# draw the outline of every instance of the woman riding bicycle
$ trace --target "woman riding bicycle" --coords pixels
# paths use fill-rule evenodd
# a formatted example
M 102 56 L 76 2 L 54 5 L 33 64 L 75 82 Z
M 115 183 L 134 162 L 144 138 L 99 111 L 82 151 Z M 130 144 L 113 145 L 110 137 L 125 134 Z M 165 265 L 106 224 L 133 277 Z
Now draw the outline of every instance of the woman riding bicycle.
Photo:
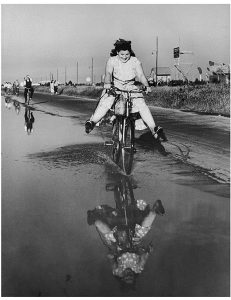
M 153 223 L 157 215 L 163 215 L 165 211 L 163 206 L 161 200 L 156 200 L 152 208 L 143 200 L 136 200 L 134 205 L 128 207 L 129 225 L 124 225 L 123 219 L 121 215 L 121 210 L 118 208 L 113 208 L 107 205 L 100 205 L 93 210 L 88 212 L 88 224 L 90 225 L 94 224 L 102 239 L 109 250 L 108 257 L 111 263 L 112 271 L 113 275 L 125 283 L 129 284 L 133 284 L 138 274 L 142 273 L 149 254 L 152 250 L 152 244 L 145 246 L 141 244 L 144 238 L 150 230 Z M 131 232 L 133 236 L 129 236 Z
M 30 99 L 28 100 L 31 100 L 33 96 L 34 90 L 32 86 L 32 80 L 28 74 L 24 79 L 24 88 L 25 86 L 24 92 L 25 104 L 27 101 L 27 95 L 29 89 L 29 97 Z
M 131 42 L 122 39 L 118 39 L 114 45 L 116 47 L 111 51 L 110 56 L 111 56 L 108 60 L 106 66 L 106 70 L 104 88 L 103 94 L 100 100 L 94 113 L 89 120 L 86 121 L 85 126 L 86 134 L 92 131 L 96 123 L 98 123 L 106 114 L 113 104 L 116 96 L 106 92 L 113 86 L 121 90 L 133 91 L 137 90 L 137 97 L 133 99 L 133 103 L 132 112 L 139 112 L 141 117 L 146 124 L 149 128 L 155 139 L 158 138 L 166 139 L 163 133 L 163 129 L 159 126 L 156 126 L 155 122 L 151 113 L 149 109 L 144 100 L 142 93 L 140 93 L 135 84 L 135 79 L 138 78 L 141 83 L 146 87 L 146 93 L 151 91 L 147 80 L 144 74 L 141 63 L 135 56 L 134 52 L 131 48 Z

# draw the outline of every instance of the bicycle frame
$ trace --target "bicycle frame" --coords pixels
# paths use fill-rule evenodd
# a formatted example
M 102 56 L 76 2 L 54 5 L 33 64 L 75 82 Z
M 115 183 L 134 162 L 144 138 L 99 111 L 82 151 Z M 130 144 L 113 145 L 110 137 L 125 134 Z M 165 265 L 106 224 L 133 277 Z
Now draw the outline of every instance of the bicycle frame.
M 115 102 L 113 106 L 115 111 L 115 107 L 121 96 L 122 95 L 125 100 L 125 109 L 123 114 L 119 115 L 115 114 L 116 118 L 114 121 L 113 126 L 112 136 L 113 144 L 112 157 L 116 164 L 119 164 L 120 157 L 121 159 L 122 169 L 128 176 L 132 170 L 133 158 L 135 150 L 134 146 L 135 142 L 135 122 L 134 117 L 132 114 L 132 99 L 133 101 L 132 93 L 141 93 L 140 89 L 131 91 L 123 90 L 116 89 L 115 91 L 119 91 L 121 94 L 117 94 Z
M 132 238 L 134 234 L 134 230 L 136 221 L 135 217 L 134 210 L 136 203 L 134 196 L 133 189 L 135 188 L 130 180 L 128 176 L 122 176 L 120 180 L 116 183 L 111 185 L 111 184 L 106 185 L 106 191 L 114 191 L 114 198 L 118 215 L 120 216 L 117 222 L 116 226 L 119 232 L 126 233 L 126 240 L 120 244 L 119 240 L 117 241 L 121 248 L 127 248 L 131 249 L 134 247 L 133 243 Z

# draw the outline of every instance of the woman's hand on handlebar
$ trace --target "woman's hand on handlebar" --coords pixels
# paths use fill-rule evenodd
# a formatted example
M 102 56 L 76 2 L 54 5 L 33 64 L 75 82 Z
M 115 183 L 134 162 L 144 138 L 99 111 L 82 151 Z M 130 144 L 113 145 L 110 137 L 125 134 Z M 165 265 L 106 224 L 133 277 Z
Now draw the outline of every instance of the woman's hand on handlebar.
M 109 89 L 111 88 L 111 83 L 105 83 L 104 85 L 104 89 L 108 90 Z
M 147 86 L 149 87 L 145 87 L 145 93 L 147 94 L 151 92 L 151 87 Z
M 104 88 L 106 92 L 109 96 L 116 96 L 116 92 L 115 89 L 116 91 L 115 87 L 110 84 L 104 84 Z

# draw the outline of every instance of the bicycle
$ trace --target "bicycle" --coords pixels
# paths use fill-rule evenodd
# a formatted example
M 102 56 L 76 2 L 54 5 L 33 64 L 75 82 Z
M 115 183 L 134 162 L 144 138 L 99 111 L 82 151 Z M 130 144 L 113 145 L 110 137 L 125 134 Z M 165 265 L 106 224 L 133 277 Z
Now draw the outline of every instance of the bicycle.
M 130 90 L 132 91 L 123 90 L 113 87 L 107 92 L 115 97 L 115 101 L 111 109 L 115 117 L 113 122 L 112 133 L 112 141 L 104 143 L 107 145 L 112 145 L 112 158 L 115 163 L 119 165 L 121 161 L 123 171 L 128 175 L 130 175 L 132 170 L 133 164 L 134 153 L 136 152 L 135 145 L 135 121 L 138 117 L 138 113 L 132 113 L 132 100 L 138 96 L 132 97 L 132 94 L 138 94 L 142 93 L 145 89 Z
M 105 224 L 104 229 L 106 225 L 109 231 L 108 233 L 102 232 L 99 227 L 95 227 L 104 244 L 109 250 L 113 250 L 118 254 L 122 252 L 139 252 L 144 247 L 143 239 L 151 227 L 141 232 L 140 230 L 143 220 L 149 218 L 151 208 L 144 200 L 135 200 L 133 189 L 137 188 L 128 176 L 124 176 L 116 183 L 106 184 L 106 191 L 114 191 L 115 208 L 112 207 L 106 204 L 98 206 L 93 210 L 88 212 L 88 224 L 92 225 L 98 220 Z M 152 221 L 150 225 L 152 227 Z
M 118 232 L 120 232 L 123 234 L 119 237 L 118 235 L 118 243 L 121 248 L 127 247 L 125 248 L 133 249 L 134 247 L 133 239 L 136 220 L 136 212 L 135 214 L 136 201 L 134 196 L 133 189 L 136 188 L 128 178 L 125 176 L 123 176 L 118 184 L 114 185 L 106 184 L 106 191 L 114 191 L 114 195 L 116 206 L 116 208 L 119 212 L 120 217 L 120 221 L 117 225 Z

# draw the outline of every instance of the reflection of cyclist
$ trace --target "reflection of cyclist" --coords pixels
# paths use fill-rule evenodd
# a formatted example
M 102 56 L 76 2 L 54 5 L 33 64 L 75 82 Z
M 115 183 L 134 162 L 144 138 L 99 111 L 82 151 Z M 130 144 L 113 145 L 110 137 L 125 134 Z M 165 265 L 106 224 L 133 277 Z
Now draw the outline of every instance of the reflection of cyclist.
M 147 88 L 147 92 L 151 91 L 147 80 L 144 74 L 140 61 L 136 58 L 134 53 L 131 47 L 131 42 L 120 39 L 114 44 L 115 48 L 111 52 L 111 57 L 107 60 L 105 79 L 104 89 L 102 96 L 98 105 L 94 113 L 90 119 L 85 124 L 85 129 L 88 134 L 93 129 L 95 124 L 99 122 L 105 115 L 114 103 L 115 98 L 113 95 L 109 95 L 106 91 L 111 88 L 111 84 L 117 88 L 124 90 L 137 90 L 135 83 L 135 79 L 138 78 L 141 83 Z M 138 94 L 134 94 L 133 105 L 132 112 L 139 112 L 143 120 L 148 126 L 152 133 L 155 138 L 162 137 L 161 133 L 164 132 L 162 128 L 156 125 L 151 113 L 141 93 L 136 93 Z
M 34 90 L 32 86 L 32 80 L 28 74 L 24 79 L 24 88 L 25 86 L 24 92 L 25 104 L 27 101 L 27 94 L 29 88 L 29 96 L 30 100 L 31 100 L 33 96 Z
M 161 201 L 157 200 L 151 209 L 144 200 L 135 200 L 132 191 L 128 191 L 131 203 L 126 205 L 126 213 L 124 207 L 118 197 L 119 193 L 118 187 L 116 185 L 114 192 L 116 203 L 116 208 L 113 208 L 107 205 L 102 205 L 97 207 L 93 210 L 88 212 L 88 224 L 90 225 L 94 224 L 99 232 L 102 239 L 109 249 L 110 251 L 107 257 L 111 260 L 112 271 L 113 275 L 120 279 L 125 283 L 133 284 L 137 275 L 141 273 L 152 249 L 151 244 L 145 247 L 141 246 L 141 242 L 150 230 L 156 215 L 163 215 L 165 212 Z
M 33 114 L 30 109 L 31 108 L 26 107 L 25 110 L 25 115 L 24 113 L 25 121 L 25 131 L 26 131 L 28 135 L 32 133 L 33 131 L 33 124 L 35 120 Z

